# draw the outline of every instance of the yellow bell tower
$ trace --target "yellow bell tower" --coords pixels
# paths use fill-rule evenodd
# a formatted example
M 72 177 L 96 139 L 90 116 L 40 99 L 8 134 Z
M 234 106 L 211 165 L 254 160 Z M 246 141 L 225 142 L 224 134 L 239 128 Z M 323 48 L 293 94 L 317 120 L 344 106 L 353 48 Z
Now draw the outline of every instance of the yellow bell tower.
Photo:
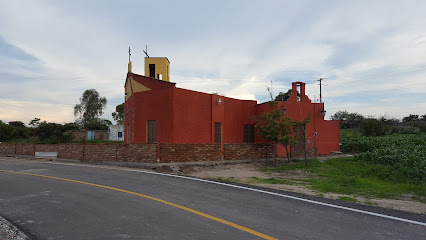
M 145 76 L 154 78 L 165 81 L 170 82 L 170 77 L 169 79 L 170 73 L 170 64 L 169 60 L 165 57 L 151 57 L 147 56 L 146 58 L 145 56 Z

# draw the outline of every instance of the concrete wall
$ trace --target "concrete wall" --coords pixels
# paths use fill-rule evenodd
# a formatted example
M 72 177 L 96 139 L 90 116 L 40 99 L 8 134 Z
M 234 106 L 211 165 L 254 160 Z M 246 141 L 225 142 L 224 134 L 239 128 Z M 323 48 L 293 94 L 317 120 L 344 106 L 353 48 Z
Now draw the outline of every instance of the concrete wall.
M 108 140 L 111 141 L 124 141 L 124 126 L 122 125 L 110 125 L 109 128 L 109 135 Z M 121 137 L 118 136 L 118 133 L 121 132 Z

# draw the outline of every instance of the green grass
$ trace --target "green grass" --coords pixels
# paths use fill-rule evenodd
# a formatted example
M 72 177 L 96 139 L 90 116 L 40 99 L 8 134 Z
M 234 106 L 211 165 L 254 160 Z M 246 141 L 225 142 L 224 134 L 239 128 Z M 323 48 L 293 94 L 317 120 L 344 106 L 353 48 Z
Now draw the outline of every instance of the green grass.
M 388 169 L 379 164 L 360 161 L 353 157 L 349 158 L 340 158 L 332 159 L 322 162 L 314 159 L 306 168 L 301 161 L 292 164 L 288 164 L 275 168 L 263 168 L 262 171 L 267 172 L 284 172 L 292 170 L 301 170 L 313 173 L 306 178 L 311 188 L 320 192 L 327 192 L 352 195 L 360 195 L 366 197 L 393 198 L 397 198 L 407 194 L 415 196 L 423 202 L 426 202 L 426 186 L 399 182 L 386 179 L 384 176 L 386 176 Z
M 251 180 L 247 183 L 259 183 L 276 184 L 282 184 L 293 185 L 293 182 L 283 179 L 269 178 L 265 178 L 251 177 Z
M 350 197 L 346 196 L 342 196 L 337 199 L 339 200 L 351 202 L 357 202 L 357 199 Z
M 361 136 L 361 132 L 360 132 L 359 128 L 353 128 L 349 129 L 342 129 L 338 130 L 340 131 L 340 136 L 341 138 L 350 137 L 356 137 Z
M 240 180 L 235 178 L 236 177 L 223 178 L 225 177 L 219 177 L 216 179 L 220 181 L 231 182 L 240 182 Z
M 14 139 L 12 140 L 4 141 L 4 143 L 32 143 L 34 142 L 30 139 Z

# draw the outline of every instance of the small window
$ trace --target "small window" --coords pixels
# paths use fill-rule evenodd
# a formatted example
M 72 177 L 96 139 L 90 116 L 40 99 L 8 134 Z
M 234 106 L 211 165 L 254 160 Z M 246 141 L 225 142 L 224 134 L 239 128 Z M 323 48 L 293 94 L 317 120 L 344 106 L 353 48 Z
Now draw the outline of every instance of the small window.
M 254 143 L 255 141 L 255 130 L 254 125 L 243 125 L 243 142 L 246 143 Z
M 222 141 L 221 137 L 222 133 L 221 123 L 219 122 L 215 122 L 214 127 L 215 139 L 215 143 L 221 143 Z
M 117 132 L 117 136 L 118 138 L 122 138 L 123 136 L 123 132 Z
M 154 120 L 149 120 L 147 123 L 147 142 L 150 143 L 155 143 L 156 141 L 156 121 Z

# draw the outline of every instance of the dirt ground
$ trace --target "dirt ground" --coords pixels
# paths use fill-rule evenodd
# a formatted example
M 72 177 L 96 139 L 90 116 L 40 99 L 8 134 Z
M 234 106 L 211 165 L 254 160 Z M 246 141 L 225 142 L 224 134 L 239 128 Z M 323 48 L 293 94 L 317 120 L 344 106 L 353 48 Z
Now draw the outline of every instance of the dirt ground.
M 303 181 L 310 174 L 299 170 L 282 173 L 264 173 L 258 170 L 262 167 L 259 163 L 245 163 L 243 164 L 211 165 L 212 166 L 192 166 L 183 168 L 182 170 L 185 175 L 203 178 L 226 181 L 231 181 L 264 187 L 268 188 L 284 190 L 294 192 L 323 197 L 333 199 L 337 199 L 341 197 L 348 197 L 356 199 L 357 203 L 373 205 L 417 213 L 426 214 L 426 204 L 424 203 L 412 200 L 407 197 L 407 199 L 377 199 L 371 198 L 367 199 L 363 197 L 351 195 L 346 195 L 330 193 L 321 193 L 309 188 L 309 184 Z M 293 183 L 291 184 L 275 184 L 259 183 L 253 180 L 255 178 L 259 178 L 266 179 L 270 178 L 287 179 Z

